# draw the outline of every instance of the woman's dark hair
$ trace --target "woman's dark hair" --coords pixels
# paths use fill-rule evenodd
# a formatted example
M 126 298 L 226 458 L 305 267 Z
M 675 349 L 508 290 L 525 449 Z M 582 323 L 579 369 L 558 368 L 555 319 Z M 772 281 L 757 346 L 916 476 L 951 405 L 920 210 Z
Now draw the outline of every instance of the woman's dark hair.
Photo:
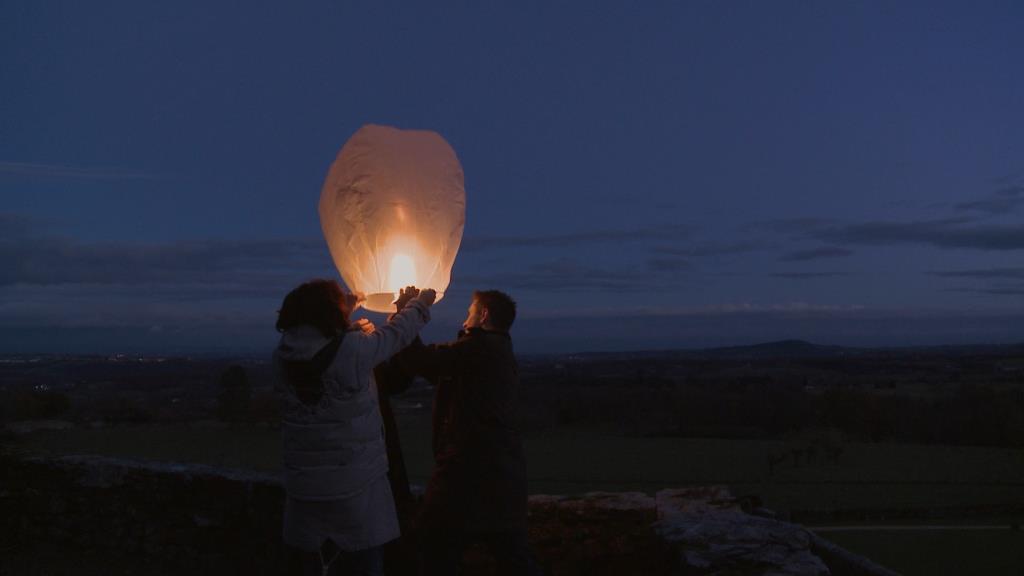
M 487 309 L 490 322 L 496 329 L 503 331 L 508 331 L 514 322 L 516 315 L 516 302 L 507 294 L 497 290 L 489 290 L 485 291 L 475 291 L 472 298 L 481 306 Z
M 310 325 L 316 328 L 327 338 L 332 338 L 349 325 L 348 315 L 344 307 L 344 294 L 336 281 L 324 279 L 316 279 L 304 283 L 294 289 L 285 297 L 278 315 L 276 326 L 277 331 L 282 332 L 301 325 Z

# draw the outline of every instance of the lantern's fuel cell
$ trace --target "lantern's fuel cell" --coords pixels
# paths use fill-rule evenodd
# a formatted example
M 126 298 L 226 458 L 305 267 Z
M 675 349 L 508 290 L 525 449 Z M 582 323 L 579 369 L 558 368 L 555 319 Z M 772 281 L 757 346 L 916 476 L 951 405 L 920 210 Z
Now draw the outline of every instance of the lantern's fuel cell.
M 402 130 L 386 126 L 368 125 L 358 130 L 342 148 L 327 175 L 320 195 L 319 210 L 321 226 L 331 254 L 342 278 L 350 290 L 366 293 L 365 309 L 389 313 L 400 289 L 410 285 L 437 290 L 439 302 L 448 286 L 452 267 L 460 245 L 465 221 L 465 196 L 463 170 L 454 151 L 440 135 L 432 131 Z

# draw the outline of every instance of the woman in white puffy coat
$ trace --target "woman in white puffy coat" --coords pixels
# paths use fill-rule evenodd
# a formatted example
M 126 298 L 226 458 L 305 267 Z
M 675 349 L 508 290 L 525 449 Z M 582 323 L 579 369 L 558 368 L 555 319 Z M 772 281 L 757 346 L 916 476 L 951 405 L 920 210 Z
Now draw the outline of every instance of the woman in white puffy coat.
M 405 290 L 398 310 L 384 326 L 366 330 L 350 326 L 349 315 L 356 298 L 345 294 L 334 280 L 311 280 L 286 295 L 275 326 L 283 334 L 274 355 L 279 395 L 281 399 L 285 503 L 283 539 L 291 550 L 289 573 L 319 575 L 328 564 L 332 574 L 382 574 L 381 546 L 399 536 L 399 524 L 387 476 L 388 464 L 373 368 L 407 346 L 429 320 L 429 309 L 436 296 L 433 290 Z

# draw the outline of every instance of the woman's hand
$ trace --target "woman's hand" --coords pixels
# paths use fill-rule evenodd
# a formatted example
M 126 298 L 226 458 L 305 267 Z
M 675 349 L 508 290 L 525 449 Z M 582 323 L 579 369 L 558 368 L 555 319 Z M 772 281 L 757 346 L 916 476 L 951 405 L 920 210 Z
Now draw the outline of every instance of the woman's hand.
M 374 333 L 375 329 L 375 325 L 369 320 L 364 318 L 360 318 L 353 323 L 351 330 L 358 330 L 367 335 Z

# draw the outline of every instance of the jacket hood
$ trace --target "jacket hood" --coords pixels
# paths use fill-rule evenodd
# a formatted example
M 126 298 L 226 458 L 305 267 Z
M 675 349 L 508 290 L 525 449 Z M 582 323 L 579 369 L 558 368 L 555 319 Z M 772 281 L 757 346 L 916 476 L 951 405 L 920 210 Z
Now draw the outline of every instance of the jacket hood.
M 283 360 L 290 361 L 306 361 L 312 359 L 316 353 L 329 343 L 329 339 L 325 337 L 319 330 L 312 326 L 302 325 L 288 330 L 283 333 L 274 354 Z

